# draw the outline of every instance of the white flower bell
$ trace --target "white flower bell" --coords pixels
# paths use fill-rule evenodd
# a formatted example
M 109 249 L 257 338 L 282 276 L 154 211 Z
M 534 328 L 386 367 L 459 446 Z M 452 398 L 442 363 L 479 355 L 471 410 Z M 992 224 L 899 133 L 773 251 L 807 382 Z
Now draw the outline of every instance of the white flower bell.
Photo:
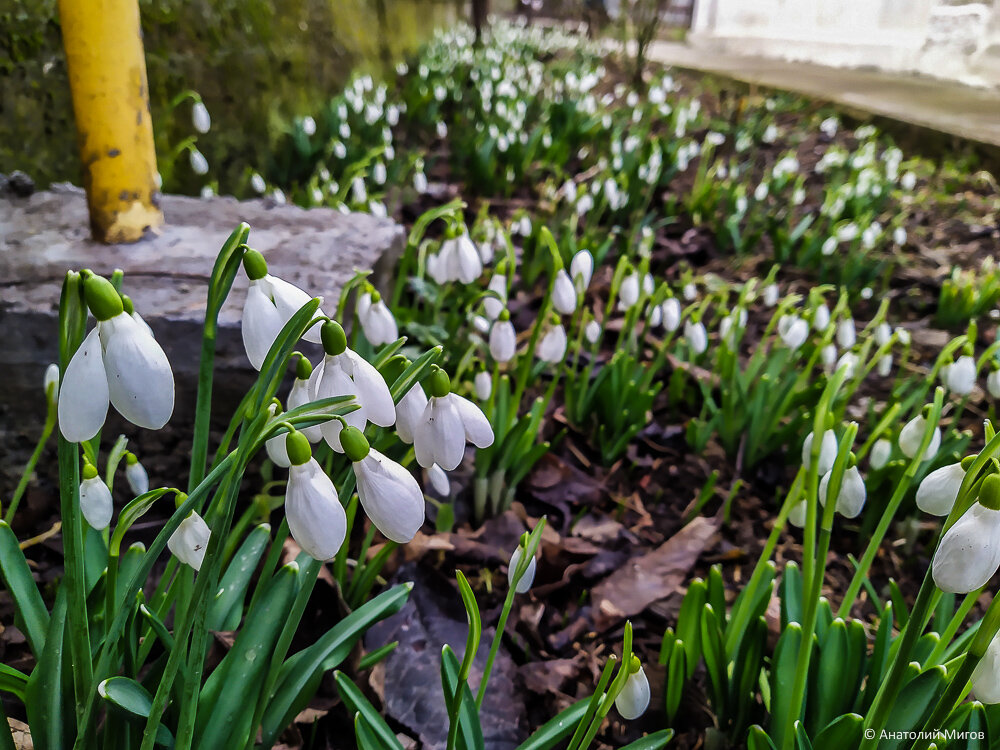
M 314 370 L 310 361 L 301 355 L 296 364 L 296 375 L 286 401 L 288 411 L 307 405 L 315 400 L 310 384 L 310 379 Z M 321 424 L 314 426 L 299 428 L 311 443 L 318 443 L 322 438 Z
M 445 471 L 439 465 L 435 464 L 425 470 L 426 477 L 434 490 L 440 495 L 444 497 L 450 496 L 451 490 L 450 481 Z
M 985 586 L 1000 567 L 1000 476 L 993 474 L 983 480 L 979 500 L 945 533 L 934 554 L 932 565 L 932 574 L 935 585 L 943 591 L 952 593 L 965 594 Z
M 988 374 L 986 382 L 987 384 L 987 390 L 992 398 L 996 399 L 1000 399 L 1000 368 L 992 371 Z
M 567 315 L 571 314 L 576 310 L 577 302 L 577 292 L 572 280 L 565 269 L 560 269 L 557 273 L 553 285 L 552 300 L 553 306 L 559 314 Z
M 198 133 L 203 134 L 208 133 L 211 127 L 211 118 L 207 108 L 202 101 L 198 100 L 194 104 L 192 108 L 192 122 L 193 126 Z
M 133 495 L 138 496 L 144 494 L 149 491 L 149 481 L 147 472 L 135 455 L 130 452 L 126 454 L 126 461 L 125 476 Z
M 838 447 L 836 437 L 832 429 L 828 429 L 823 432 L 817 465 L 817 473 L 821 476 L 830 471 L 836 458 Z M 810 469 L 814 434 L 811 430 L 804 440 L 802 448 L 802 461 L 806 469 Z
M 680 301 L 674 297 L 670 297 L 664 301 L 661 305 L 663 324 L 666 330 L 670 332 L 675 332 L 680 326 L 682 311 Z
M 343 544 L 347 533 L 347 522 L 346 513 L 332 482 L 312 456 L 309 441 L 301 432 L 293 430 L 286 435 L 286 448 L 290 465 L 288 481 L 285 496 L 285 513 L 290 533 L 301 548 L 315 560 L 327 560 L 335 556 Z
M 425 392 L 419 383 L 415 383 L 406 393 L 395 406 L 396 416 L 396 434 L 405 444 L 413 444 L 416 431 L 428 402 Z
M 582 294 L 589 286 L 593 275 L 594 265 L 594 259 L 590 252 L 586 250 L 580 250 L 573 257 L 570 264 L 570 276 L 578 293 Z
M 536 560 L 533 556 L 528 562 L 525 571 L 519 580 L 517 580 L 515 591 L 519 594 L 523 594 L 530 590 L 534 580 L 537 566 Z M 510 587 L 515 587 L 515 574 L 525 551 L 523 546 L 524 542 L 522 538 L 522 543 L 517 546 L 511 556 L 508 567 L 508 582 Z
M 430 378 L 431 395 L 414 433 L 414 448 L 417 462 L 426 469 L 436 463 L 447 472 L 455 469 L 464 457 L 466 440 L 479 448 L 485 448 L 493 443 L 494 435 L 489 421 L 478 407 L 470 401 L 450 391 L 450 380 L 443 370 L 435 369 Z
M 557 323 L 548 329 L 539 342 L 536 351 L 536 355 L 539 360 L 555 364 L 563 361 L 565 356 L 568 342 L 565 330 L 561 323 Z
M 891 456 L 892 450 L 892 445 L 891 441 L 885 438 L 880 438 L 873 444 L 870 452 L 869 461 L 870 467 L 875 470 L 882 469 L 888 462 Z
M 505 274 L 497 272 L 492 277 L 488 285 L 488 290 L 493 292 L 499 296 L 499 299 L 491 295 L 484 297 L 483 302 L 484 310 L 487 318 L 491 320 L 496 320 L 504 310 L 504 306 L 507 299 L 507 279 Z
M 509 312 L 504 310 L 491 328 L 489 338 L 489 348 L 491 356 L 499 363 L 506 363 L 515 357 L 517 345 L 516 334 L 513 324 L 509 319 Z
M 692 351 L 696 354 L 703 354 L 707 349 L 708 344 L 707 337 L 707 332 L 704 325 L 701 321 L 697 321 L 693 322 L 689 320 L 684 323 L 684 335 L 687 342 Z
M 987 648 L 983 657 L 976 666 L 971 676 L 972 693 L 975 699 L 985 704 L 995 704 L 1000 703 L 1000 637 L 995 636 Z
M 841 321 L 838 325 L 836 336 L 837 336 L 837 342 L 842 349 L 850 349 L 856 342 L 856 331 L 853 319 L 848 318 Z
M 783 316 L 779 321 L 778 327 L 779 333 L 783 343 L 793 352 L 796 350 L 807 340 L 809 332 L 809 326 L 807 322 L 798 316 Z
M 310 380 L 312 391 L 316 399 L 346 396 L 353 396 L 361 408 L 347 414 L 344 418 L 347 424 L 363 430 L 369 421 L 381 427 L 389 427 L 395 423 L 396 410 L 390 390 L 379 371 L 365 359 L 347 347 L 346 336 L 340 324 L 334 321 L 326 321 L 321 327 L 321 338 L 326 355 L 321 366 L 314 370 Z M 342 427 L 341 420 L 331 419 L 320 426 L 323 437 L 334 451 L 342 452 L 339 437 Z
M 298 287 L 268 273 L 267 265 L 262 255 L 256 250 L 248 250 L 244 253 L 243 262 L 244 268 L 250 281 L 244 306 L 241 328 L 244 345 L 250 363 L 258 371 L 261 367 L 268 352 L 283 327 L 300 308 L 311 300 L 310 296 Z M 320 343 L 320 327 L 317 323 L 303 334 L 303 339 L 313 343 Z M 321 317 L 324 313 L 320 308 L 316 314 Z
M 492 378 L 489 372 L 481 369 L 474 377 L 473 381 L 474 391 L 478 400 L 483 401 L 487 401 L 490 397 L 492 393 Z
M 468 284 L 479 278 L 483 269 L 482 260 L 475 244 L 466 231 L 444 240 L 438 253 L 429 256 L 427 260 L 427 271 L 438 284 L 443 284 L 453 280 Z
M 212 532 L 204 520 L 197 512 L 191 511 L 189 515 L 182 521 L 168 540 L 167 545 L 171 553 L 183 563 L 188 565 L 197 571 L 201 568 Z M 179 500 L 186 496 L 179 496 Z
M 423 523 L 425 514 L 425 502 L 423 494 L 416 480 L 406 469 L 370 447 L 360 430 L 347 425 L 343 430 L 341 438 L 345 453 L 352 462 L 357 482 L 358 495 L 362 506 L 373 523 L 386 538 L 399 543 L 410 542 Z
M 615 706 L 622 718 L 629 720 L 634 720 L 640 717 L 647 710 L 650 700 L 650 685 L 638 658 L 633 655 L 633 662 L 630 668 L 630 673 L 626 680 L 621 692 L 615 699 Z
M 602 331 L 600 324 L 595 320 L 590 320 L 584 328 L 584 335 L 589 344 L 595 344 L 600 338 Z
M 918 508 L 924 512 L 937 516 L 947 516 L 951 511 L 957 499 L 960 488 L 965 477 L 966 471 L 961 461 L 938 468 L 927 475 L 921 482 L 917 490 L 915 499 Z
M 357 308 L 358 318 L 365 336 L 374 348 L 398 340 L 398 327 L 394 317 L 377 291 L 371 290 L 360 295 Z
M 866 486 L 857 466 L 852 466 L 844 472 L 840 489 L 836 503 L 836 511 L 846 518 L 850 519 L 855 518 L 860 514 L 866 501 Z M 828 489 L 832 475 L 832 471 L 823 475 L 819 487 L 819 500 L 824 506 L 828 496 Z
M 113 502 L 110 490 L 104 482 L 98 475 L 96 468 L 88 462 L 84 466 L 79 491 L 81 512 L 89 525 L 96 530 L 102 530 L 108 527 L 111 521 L 113 513 Z
M 924 415 L 920 414 L 905 425 L 900 432 L 899 439 L 899 446 L 904 455 L 911 459 L 915 457 L 926 429 L 927 421 Z M 936 455 L 941 443 L 941 431 L 939 427 L 935 427 L 929 444 L 921 460 L 929 460 Z
M 74 354 L 67 366 L 59 392 L 58 419 L 61 433 L 69 442 L 82 442 L 95 436 L 103 426 L 110 402 L 129 422 L 148 429 L 161 429 L 170 418 L 174 405 L 174 380 L 166 355 L 148 330 L 125 311 L 123 299 L 108 280 L 89 274 L 84 283 L 87 304 L 99 321 Z
M 777 284 L 770 284 L 764 289 L 763 300 L 766 307 L 772 307 L 776 306 L 779 300 L 780 291 Z
M 968 354 L 960 357 L 947 367 L 947 371 L 944 378 L 946 386 L 957 395 L 964 396 L 969 394 L 973 389 L 976 379 L 976 366 L 974 358 Z

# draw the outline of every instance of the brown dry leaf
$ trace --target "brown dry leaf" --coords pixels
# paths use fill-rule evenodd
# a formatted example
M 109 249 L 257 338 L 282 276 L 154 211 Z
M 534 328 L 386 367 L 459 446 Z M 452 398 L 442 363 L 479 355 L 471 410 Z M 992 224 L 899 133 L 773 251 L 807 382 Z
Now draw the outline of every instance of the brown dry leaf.
M 580 519 L 573 527 L 572 534 L 598 544 L 603 544 L 616 540 L 624 528 L 621 524 L 609 516 L 601 516 L 587 515 Z
M 30 731 L 30 727 L 26 724 L 13 718 L 8 718 L 8 721 L 16 750 L 33 750 L 34 746 Z
M 434 551 L 452 551 L 456 548 L 449 539 L 450 534 L 428 534 L 418 531 L 412 541 L 402 547 L 405 561 L 410 562 L 422 558 L 427 552 Z
M 718 528 L 719 520 L 698 517 L 655 550 L 630 561 L 595 587 L 593 594 L 593 617 L 597 631 L 603 631 L 625 618 L 638 614 L 653 602 L 676 592 Z
M 552 694 L 557 695 L 565 692 L 564 687 L 577 679 L 582 669 L 581 659 L 578 657 L 569 659 L 558 659 L 536 662 L 530 662 L 520 667 L 518 672 L 523 681 L 526 688 L 533 693 L 543 695 Z

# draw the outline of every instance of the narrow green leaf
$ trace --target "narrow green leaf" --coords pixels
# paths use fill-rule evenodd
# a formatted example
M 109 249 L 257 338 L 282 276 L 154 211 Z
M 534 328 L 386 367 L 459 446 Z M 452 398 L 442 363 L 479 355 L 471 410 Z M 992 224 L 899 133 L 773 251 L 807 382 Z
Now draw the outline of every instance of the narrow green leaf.
M 49 614 L 39 591 L 33 579 L 25 557 L 11 528 L 6 522 L 0 520 L 0 575 L 13 600 L 16 614 L 16 621 L 21 624 L 32 653 L 36 659 L 40 658 L 45 646 L 45 635 L 49 625 Z
M 401 744 L 385 721 L 360 690 L 343 672 L 335 671 L 334 676 L 339 695 L 349 711 L 362 717 L 377 740 L 377 747 L 387 750 L 391 748 L 402 750 Z

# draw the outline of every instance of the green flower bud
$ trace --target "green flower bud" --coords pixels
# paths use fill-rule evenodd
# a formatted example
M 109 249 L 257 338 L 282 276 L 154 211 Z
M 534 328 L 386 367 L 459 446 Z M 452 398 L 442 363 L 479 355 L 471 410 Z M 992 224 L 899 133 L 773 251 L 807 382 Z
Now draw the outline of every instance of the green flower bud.
M 324 350 L 330 356 L 342 354 L 347 349 L 347 338 L 343 328 L 337 321 L 325 321 L 321 327 L 321 338 Z
M 354 463 L 361 461 L 368 455 L 370 448 L 369 444 L 363 433 L 358 428 L 351 426 L 346 426 L 341 431 L 339 437 L 346 456 Z
M 311 376 L 313 369 L 310 361 L 305 356 L 300 356 L 296 365 L 296 378 L 300 380 L 306 380 Z
M 96 318 L 100 321 L 106 321 L 122 313 L 124 308 L 121 296 L 111 283 L 106 278 L 89 273 L 84 283 L 84 292 L 87 305 Z
M 311 447 L 307 438 L 303 433 L 293 429 L 289 431 L 286 437 L 285 448 L 291 465 L 301 465 L 307 463 L 312 457 Z
M 243 265 L 248 277 L 252 280 L 258 280 L 267 275 L 268 271 L 267 264 L 263 256 L 259 251 L 248 248 L 244 253 L 243 258 Z
M 448 395 L 451 391 L 450 379 L 447 373 L 443 370 L 439 368 L 435 368 L 432 372 L 429 379 L 429 389 L 432 396 L 440 398 Z
M 1000 475 L 996 474 L 991 474 L 983 480 L 978 500 L 981 505 L 992 510 L 1000 510 Z

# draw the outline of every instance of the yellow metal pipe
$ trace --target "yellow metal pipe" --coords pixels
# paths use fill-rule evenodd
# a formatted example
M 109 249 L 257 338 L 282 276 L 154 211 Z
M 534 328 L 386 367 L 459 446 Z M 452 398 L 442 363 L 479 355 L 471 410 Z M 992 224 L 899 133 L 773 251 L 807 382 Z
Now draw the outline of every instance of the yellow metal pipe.
M 141 239 L 146 230 L 163 224 L 163 216 L 157 205 L 156 162 L 138 4 L 136 0 L 59 0 L 60 17 L 92 231 L 95 240 L 108 243 L 133 242 Z

